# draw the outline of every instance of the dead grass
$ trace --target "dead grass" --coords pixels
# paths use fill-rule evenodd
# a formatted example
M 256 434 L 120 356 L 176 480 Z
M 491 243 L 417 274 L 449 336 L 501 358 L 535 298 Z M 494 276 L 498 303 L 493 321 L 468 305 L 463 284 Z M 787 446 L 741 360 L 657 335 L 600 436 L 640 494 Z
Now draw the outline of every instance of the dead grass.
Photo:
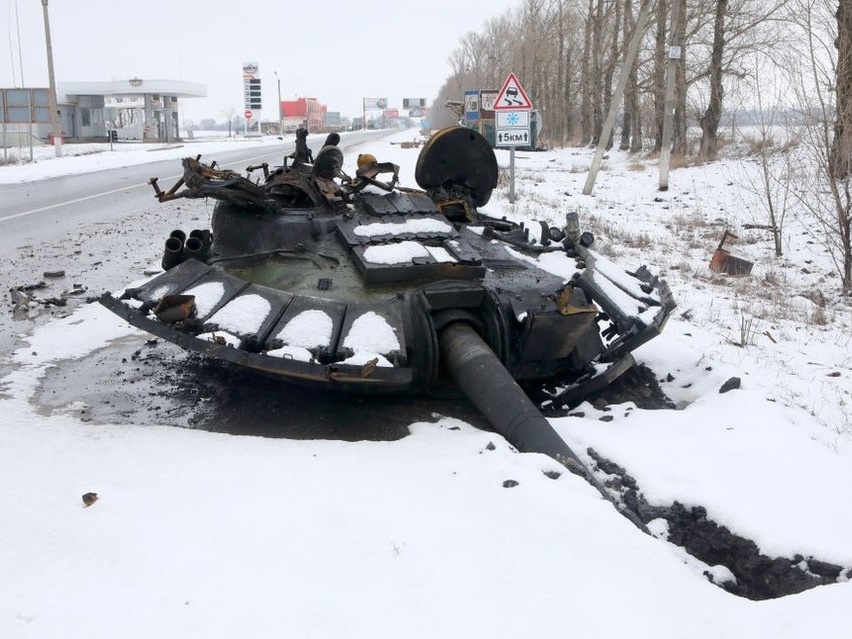
M 686 156 L 678 154 L 679 155 L 671 155 L 670 160 L 669 166 L 670 170 L 674 170 L 682 168 L 686 168 L 691 166 L 695 166 L 697 163 L 691 160 Z
M 718 223 L 712 222 L 708 222 L 702 213 L 700 209 L 696 208 L 688 212 L 684 213 L 677 213 L 672 216 L 667 226 L 671 226 L 674 229 L 681 229 L 692 230 L 698 228 L 717 227 Z
M 824 307 L 816 307 L 811 314 L 810 319 L 810 323 L 814 325 L 821 326 L 826 326 L 830 324 L 833 318 L 829 314 Z

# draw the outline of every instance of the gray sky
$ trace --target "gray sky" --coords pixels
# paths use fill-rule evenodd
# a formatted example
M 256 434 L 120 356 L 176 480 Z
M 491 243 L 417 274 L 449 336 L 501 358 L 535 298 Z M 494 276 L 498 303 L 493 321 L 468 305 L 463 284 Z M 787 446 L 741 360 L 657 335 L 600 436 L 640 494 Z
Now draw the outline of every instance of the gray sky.
M 425 98 L 430 103 L 451 71 L 447 59 L 464 34 L 481 30 L 485 22 L 520 4 L 522 0 L 421 0 L 391 0 L 365 3 L 343 0 L 295 2 L 262 0 L 247 3 L 195 2 L 176 0 L 150 0 L 130 3 L 113 0 L 50 0 L 49 8 L 56 82 L 125 80 L 131 78 L 181 80 L 207 85 L 208 97 L 184 100 L 183 117 L 197 122 L 206 117 L 222 120 L 228 107 L 243 108 L 242 62 L 258 62 L 263 91 L 263 118 L 276 119 L 277 86 L 274 71 L 280 76 L 282 100 L 314 96 L 330 109 L 351 117 L 361 114 L 362 97 L 387 97 L 390 107 L 402 107 L 402 98 Z M 42 3 L 38 0 L 0 0 L 0 87 L 22 86 L 36 86 L 48 86 L 48 80 Z

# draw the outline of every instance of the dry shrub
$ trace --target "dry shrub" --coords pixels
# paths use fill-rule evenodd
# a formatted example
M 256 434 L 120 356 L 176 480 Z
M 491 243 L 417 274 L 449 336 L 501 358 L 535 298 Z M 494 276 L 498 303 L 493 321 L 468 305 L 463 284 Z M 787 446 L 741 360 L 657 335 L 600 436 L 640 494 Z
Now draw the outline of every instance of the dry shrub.
M 774 270 L 769 270 L 763 273 L 761 280 L 763 285 L 767 287 L 772 287 L 776 288 L 782 285 L 782 281 L 786 281 L 786 276 L 783 272 L 780 274 Z
M 675 170 L 681 168 L 685 168 L 691 166 L 689 159 L 685 155 L 677 154 L 673 154 L 670 158 L 670 169 Z
M 622 233 L 620 239 L 625 246 L 632 248 L 648 248 L 652 244 L 650 236 L 646 233 Z
M 750 135 L 743 135 L 740 147 L 742 150 L 741 154 L 748 157 L 762 156 L 766 156 L 770 155 L 776 146 L 776 142 L 773 136 L 769 135 L 762 136 Z
M 829 324 L 831 320 L 825 308 L 817 306 L 812 312 L 810 318 L 810 322 L 815 325 L 821 326 L 825 326 Z
M 697 207 L 686 213 L 676 213 L 670 219 L 670 224 L 673 231 L 684 230 L 691 231 L 695 229 L 705 228 L 717 225 L 707 221 L 698 207 Z

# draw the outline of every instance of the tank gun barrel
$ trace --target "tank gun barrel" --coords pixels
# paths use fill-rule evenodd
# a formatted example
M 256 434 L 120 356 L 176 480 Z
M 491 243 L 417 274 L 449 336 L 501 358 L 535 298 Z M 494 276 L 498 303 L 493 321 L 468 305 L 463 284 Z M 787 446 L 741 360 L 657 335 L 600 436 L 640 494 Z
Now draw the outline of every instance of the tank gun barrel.
M 489 421 L 497 432 L 521 452 L 532 452 L 545 454 L 556 460 L 573 473 L 583 477 L 591 484 L 626 517 L 642 530 L 647 532 L 645 525 L 636 515 L 619 504 L 592 474 L 531 401 L 497 357 L 473 327 L 461 321 L 455 321 L 442 328 L 438 336 L 441 362 L 444 370 L 467 398 Z

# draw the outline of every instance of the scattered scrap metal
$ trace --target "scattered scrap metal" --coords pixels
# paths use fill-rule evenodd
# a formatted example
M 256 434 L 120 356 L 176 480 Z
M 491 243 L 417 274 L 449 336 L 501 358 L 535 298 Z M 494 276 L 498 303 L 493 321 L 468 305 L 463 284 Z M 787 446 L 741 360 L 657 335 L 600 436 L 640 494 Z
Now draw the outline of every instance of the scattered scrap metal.
M 44 280 L 34 284 L 24 285 L 10 288 L 9 293 L 13 313 L 18 315 L 27 314 L 35 307 L 63 307 L 67 305 L 70 298 L 81 299 L 88 289 L 80 284 L 73 284 L 71 289 L 63 291 L 59 296 L 47 297 L 37 297 L 36 291 L 47 289 L 48 285 Z M 48 271 L 43 274 L 47 278 L 59 278 L 64 276 L 64 271 Z M 86 302 L 95 300 L 86 298 Z

